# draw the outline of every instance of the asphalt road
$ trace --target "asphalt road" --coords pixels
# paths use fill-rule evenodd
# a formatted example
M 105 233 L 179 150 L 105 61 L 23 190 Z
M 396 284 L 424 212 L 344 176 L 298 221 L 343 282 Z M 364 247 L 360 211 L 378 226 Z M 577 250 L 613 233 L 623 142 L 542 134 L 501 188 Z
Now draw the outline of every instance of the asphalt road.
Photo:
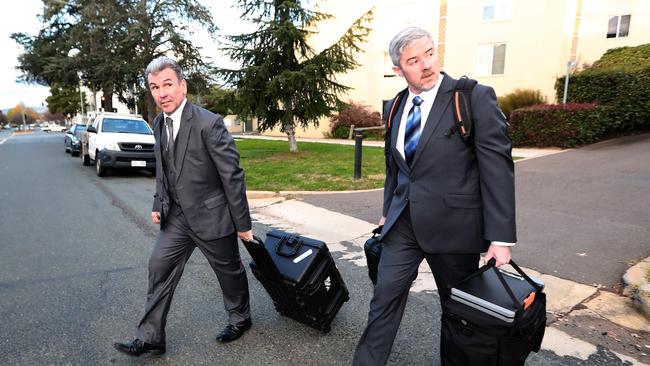
M 332 324 L 332 331 L 326 335 L 277 314 L 265 292 L 248 270 L 254 327 L 239 341 L 228 345 L 217 344 L 213 337 L 223 326 L 226 318 L 216 278 L 197 250 L 187 266 L 173 302 L 167 325 L 167 353 L 158 359 L 133 358 L 117 353 L 112 347 L 113 342 L 131 340 L 144 307 L 148 258 L 157 230 L 148 220 L 154 183 L 150 174 L 121 172 L 105 178 L 96 177 L 92 168 L 82 166 L 79 158 L 73 158 L 63 152 L 63 134 L 36 133 L 29 135 L 16 135 L 0 143 L 0 320 L 0 365 L 94 365 L 101 364 L 194 365 L 207 364 L 232 365 L 349 365 L 358 337 L 363 329 L 372 290 L 364 270 L 340 257 L 336 262 L 352 295 Z M 440 308 L 435 293 L 411 293 L 403 322 L 390 359 L 389 365 L 430 365 L 437 357 Z M 529 357 L 529 365 L 619 365 L 626 364 L 606 350 L 600 348 L 598 354 L 585 361 L 544 351 Z M 269 228 L 262 223 L 254 223 L 254 232 L 262 237 Z M 251 260 L 242 249 L 245 266 Z
M 614 290 L 619 288 L 622 275 L 633 263 L 650 255 L 650 163 L 650 133 L 616 139 L 561 153 L 515 163 L 518 239 L 518 243 L 513 251 L 513 255 L 518 264 L 562 278 L 589 285 L 599 285 Z M 377 222 L 381 214 L 382 191 L 375 192 L 308 195 L 300 197 L 305 202 L 371 222 Z

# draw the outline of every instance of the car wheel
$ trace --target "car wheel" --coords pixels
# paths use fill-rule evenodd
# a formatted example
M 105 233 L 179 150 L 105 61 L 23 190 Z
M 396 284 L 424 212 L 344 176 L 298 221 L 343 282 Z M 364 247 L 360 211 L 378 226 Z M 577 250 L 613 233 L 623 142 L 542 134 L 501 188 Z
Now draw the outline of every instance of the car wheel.
M 101 162 L 101 159 L 99 155 L 99 152 L 96 152 L 95 159 L 95 165 L 97 176 L 102 177 L 106 175 L 106 168 L 104 168 Z
M 87 166 L 91 165 L 90 164 L 90 158 L 88 154 L 84 154 L 81 156 L 82 160 L 82 165 Z

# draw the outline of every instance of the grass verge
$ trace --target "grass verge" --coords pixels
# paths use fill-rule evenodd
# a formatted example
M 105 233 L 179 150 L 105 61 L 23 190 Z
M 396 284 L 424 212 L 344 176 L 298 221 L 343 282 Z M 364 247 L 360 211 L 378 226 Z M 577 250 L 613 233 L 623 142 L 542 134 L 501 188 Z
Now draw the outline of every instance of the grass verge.
M 332 191 L 374 189 L 383 187 L 385 174 L 385 166 L 383 148 L 367 146 L 363 148 L 362 157 L 362 178 L 358 180 L 353 179 L 354 167 L 354 146 L 347 145 L 305 142 L 298 142 L 298 153 L 289 153 L 287 141 L 252 139 L 238 139 L 236 144 L 241 156 L 240 163 L 246 174 L 246 184 L 248 190 L 278 191 Z
M 379 188 L 383 187 L 385 170 L 383 149 L 376 147 L 364 147 L 362 154 L 362 179 L 353 180 L 354 166 L 354 146 L 305 142 L 298 142 L 298 153 L 289 153 L 287 141 L 275 141 L 255 139 L 242 139 L 236 141 L 236 145 L 241 155 L 240 164 L 245 169 L 247 190 L 288 191 L 294 190 L 319 191 L 357 190 Z

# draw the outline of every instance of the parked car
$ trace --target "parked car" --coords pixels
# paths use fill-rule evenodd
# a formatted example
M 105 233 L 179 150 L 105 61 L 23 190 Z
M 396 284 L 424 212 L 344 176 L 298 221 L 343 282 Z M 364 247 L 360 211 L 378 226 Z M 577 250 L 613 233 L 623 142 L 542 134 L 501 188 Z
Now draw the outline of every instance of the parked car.
M 66 153 L 70 152 L 72 156 L 79 156 L 81 149 L 81 137 L 82 133 L 86 131 L 87 126 L 83 124 L 74 124 L 66 133 L 64 142 L 65 146 L 65 151 Z
M 138 116 L 104 112 L 97 115 L 94 119 L 92 125 L 87 127 L 86 137 L 82 139 L 82 149 L 81 154 L 84 165 L 89 165 L 91 160 L 94 161 L 96 170 L 98 176 L 105 176 L 108 168 L 120 168 L 143 169 L 155 172 L 154 138 L 152 130 L 145 120 Z
M 47 124 L 43 127 L 41 127 L 41 130 L 45 132 L 62 132 L 66 131 L 66 127 L 55 123 L 51 123 Z

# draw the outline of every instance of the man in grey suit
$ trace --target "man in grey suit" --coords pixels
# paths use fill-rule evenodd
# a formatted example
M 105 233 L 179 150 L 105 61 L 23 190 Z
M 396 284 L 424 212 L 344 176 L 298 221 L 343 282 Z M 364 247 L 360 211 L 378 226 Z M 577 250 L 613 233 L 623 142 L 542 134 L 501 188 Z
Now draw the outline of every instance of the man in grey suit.
M 474 87 L 471 100 L 474 129 L 474 146 L 466 146 L 455 128 L 451 97 L 456 81 L 442 72 L 438 54 L 429 32 L 412 26 L 399 32 L 390 43 L 389 50 L 395 72 L 406 80 L 409 89 L 396 104 L 390 131 L 390 152 L 387 156 L 387 172 L 384 190 L 383 213 L 381 219 L 383 249 L 379 265 L 377 282 L 370 305 L 367 327 L 361 337 L 354 356 L 353 365 L 383 365 L 387 362 L 406 304 L 410 286 L 417 276 L 419 265 L 425 258 L 433 272 L 442 304 L 450 295 L 449 287 L 478 269 L 480 253 L 486 252 L 485 259 L 495 258 L 497 267 L 510 261 L 510 247 L 516 242 L 513 162 L 511 158 L 511 143 L 507 135 L 505 120 L 497 104 L 494 89 L 479 84 Z M 446 363 L 442 348 L 442 361 Z
M 197 246 L 204 254 L 216 275 L 221 287 L 229 323 L 216 339 L 224 343 L 238 339 L 251 325 L 247 276 L 240 258 L 237 237 L 249 241 L 253 239 L 243 171 L 239 165 L 239 155 L 221 117 L 188 102 L 186 98 L 187 86 L 181 69 L 175 61 L 164 56 L 153 60 L 146 68 L 145 75 L 150 91 L 162 112 L 154 121 L 156 168 L 156 189 L 151 216 L 153 222 L 161 226 L 149 262 L 148 292 L 145 312 L 138 326 L 135 340 L 129 343 L 115 343 L 115 349 L 135 357 L 147 352 L 159 354 L 165 353 L 165 329 L 166 319 L 175 289 L 181 277 L 186 263 Z

